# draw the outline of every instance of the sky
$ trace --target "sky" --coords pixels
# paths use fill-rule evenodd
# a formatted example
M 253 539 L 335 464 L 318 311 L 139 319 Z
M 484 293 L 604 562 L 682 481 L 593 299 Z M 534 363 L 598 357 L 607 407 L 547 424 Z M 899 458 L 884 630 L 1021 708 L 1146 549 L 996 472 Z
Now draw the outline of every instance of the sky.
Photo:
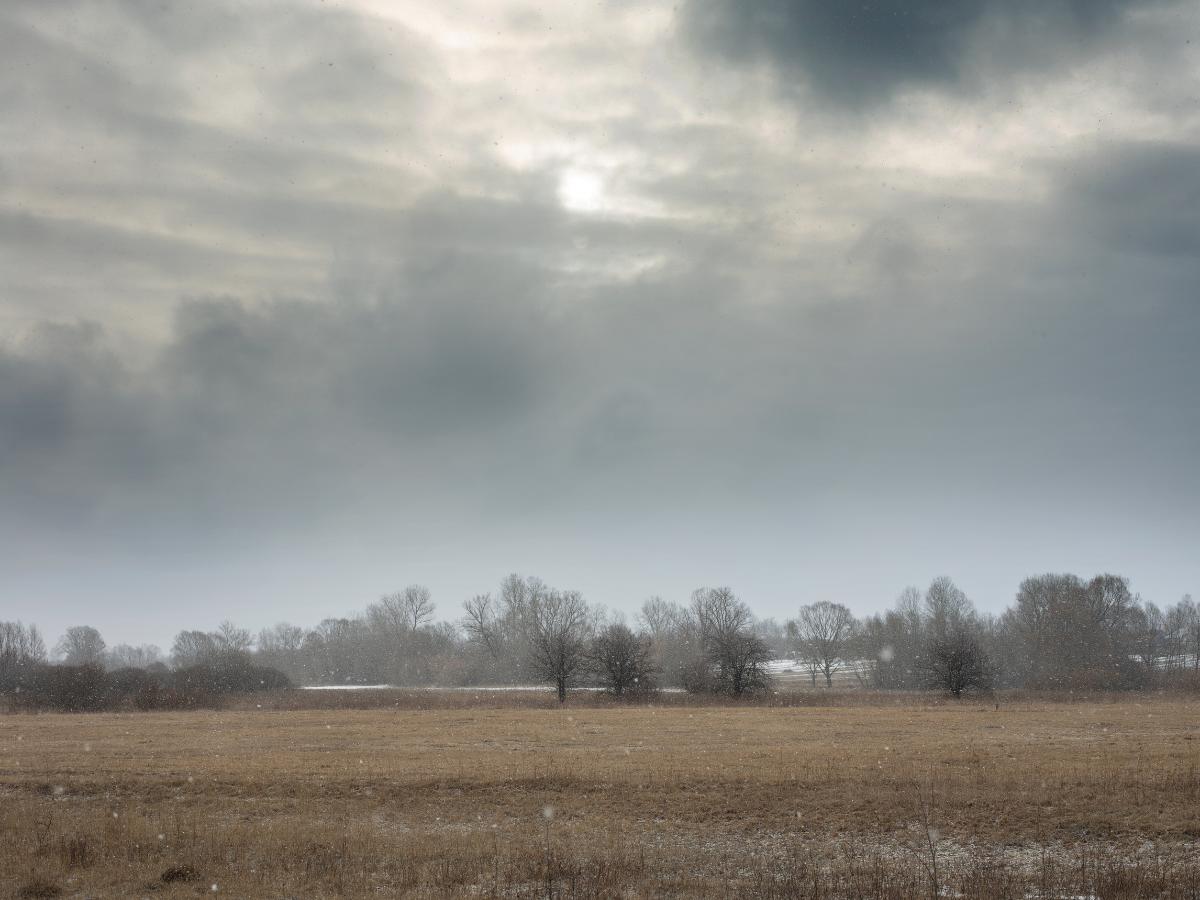
M 411 582 L 429 586 L 441 618 L 458 619 L 462 601 L 519 571 L 630 614 L 651 594 L 682 601 L 699 585 L 731 585 L 759 616 L 788 619 L 801 604 L 833 599 L 862 614 L 887 608 L 903 588 L 949 574 L 985 612 L 1005 608 L 1023 577 L 1044 572 L 1121 573 L 1146 600 L 1168 604 L 1200 586 L 1200 7 L 1176 0 L 759 0 L 533 3 L 522 0 L 210 2 L 9 0 L 0 6 L 0 618 L 36 622 L 52 641 L 70 624 L 94 624 L 110 642 L 169 644 L 173 633 L 230 619 L 250 629 L 348 614 Z

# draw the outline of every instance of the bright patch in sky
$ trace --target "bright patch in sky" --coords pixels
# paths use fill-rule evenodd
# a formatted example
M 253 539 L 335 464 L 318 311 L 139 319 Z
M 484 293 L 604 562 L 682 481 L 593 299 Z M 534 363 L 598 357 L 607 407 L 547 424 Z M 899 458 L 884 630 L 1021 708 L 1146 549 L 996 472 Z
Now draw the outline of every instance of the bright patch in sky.
M 597 212 L 604 204 L 604 184 L 600 176 L 593 172 L 576 169 L 568 169 L 562 173 L 559 182 L 558 195 L 564 207 L 575 212 Z

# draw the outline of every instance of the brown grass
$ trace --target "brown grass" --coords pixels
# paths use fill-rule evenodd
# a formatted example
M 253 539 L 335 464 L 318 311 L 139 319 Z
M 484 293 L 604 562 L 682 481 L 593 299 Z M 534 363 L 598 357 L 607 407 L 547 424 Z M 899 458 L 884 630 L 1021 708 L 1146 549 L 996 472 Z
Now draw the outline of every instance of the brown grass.
M 0 716 L 0 891 L 61 887 L 63 896 L 193 896 L 214 891 L 234 896 L 593 896 L 930 897 L 934 862 L 943 893 L 972 897 L 1200 897 L 1200 702 L 1166 698 L 1074 703 L 792 706 L 615 706 L 598 701 L 563 709 L 465 705 L 460 696 L 423 693 L 422 708 Z

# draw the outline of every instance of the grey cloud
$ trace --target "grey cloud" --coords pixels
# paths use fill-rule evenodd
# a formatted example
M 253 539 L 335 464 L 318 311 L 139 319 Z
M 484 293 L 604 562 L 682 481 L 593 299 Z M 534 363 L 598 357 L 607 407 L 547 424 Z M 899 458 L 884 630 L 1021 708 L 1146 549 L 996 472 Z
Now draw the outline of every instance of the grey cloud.
M 7 72 L 0 93 L 7 128 L 0 133 L 7 176 L 0 188 L 9 312 L 28 319 L 35 309 L 53 315 L 94 315 L 97 306 L 159 302 L 164 311 L 177 294 L 249 290 L 258 296 L 300 295 L 322 281 L 338 245 L 357 247 L 395 225 L 384 210 L 417 190 L 410 159 L 426 94 L 424 80 L 438 75 L 423 47 L 396 24 L 373 22 L 354 13 L 302 5 L 249 7 L 233 3 L 179 5 L 114 3 L 76 5 L 10 4 L 0 11 L 0 57 Z M 52 271 L 56 290 L 49 295 L 44 286 Z
M 1065 219 L 1080 225 L 1116 250 L 1175 258 L 1200 267 L 1200 145 L 1148 142 L 1140 144 L 1121 144 L 1072 162 L 1062 181 Z
M 1193 539 L 1200 421 L 1189 392 L 1198 379 L 1196 152 L 1186 127 L 1149 129 L 1140 143 L 1059 140 L 1051 162 L 1040 132 L 1011 117 L 996 119 L 1000 149 L 906 133 L 903 117 L 844 117 L 819 134 L 804 134 L 778 97 L 729 96 L 674 46 L 642 48 L 655 67 L 634 70 L 614 37 L 554 43 L 544 77 L 583 70 L 554 103 L 526 99 L 511 116 L 491 85 L 451 84 L 411 36 L 382 39 L 382 21 L 286 5 L 195 4 L 186 8 L 92 3 L 78 23 L 40 3 L 4 7 L 17 30 L 0 30 L 30 87 L 4 80 L 0 198 L 0 561 L 33 584 L 74 585 L 74 551 L 110 560 L 115 596 L 162 552 L 167 582 L 180 565 L 251 601 L 262 582 L 228 572 L 238 554 L 316 573 L 310 584 L 267 575 L 316 597 L 315 616 L 342 605 L 345 580 L 373 584 L 402 563 L 417 579 L 438 562 L 482 586 L 511 566 L 569 565 L 571 541 L 608 560 L 637 555 L 677 569 L 738 564 L 785 600 L 808 575 L 835 592 L 846 570 L 883 547 L 895 560 L 870 577 L 890 583 L 913 559 L 990 558 L 1014 541 L 1082 547 L 1102 531 L 1118 549 L 1127 536 L 1152 532 L 1169 549 Z M 1041 72 L 1108 39 L 1133 3 L 908 5 L 908 31 L 886 29 L 885 6 L 763 5 L 779 17 L 766 34 L 750 9 L 697 0 L 687 9 L 719 60 L 765 58 L 789 84 L 807 84 L 842 106 L 868 110 L 908 85 L 961 91 L 983 71 Z M 558 201 L 559 172 L 596 166 L 611 197 L 643 204 L 576 215 Z M 944 172 L 872 156 L 877 135 L 906 154 L 930 145 L 958 168 Z M 612 563 L 609 602 L 640 579 Z M 325 562 L 326 541 L 355 545 L 339 565 Z M 1135 84 L 1158 77 L 1159 68 L 1137 65 Z M 982 95 L 972 115 L 992 123 Z
M 778 70 L 787 89 L 808 88 L 829 103 L 854 108 L 874 106 L 910 86 L 956 90 L 977 86 L 980 65 L 988 68 L 984 78 L 1019 70 L 1038 70 L 1059 64 L 1099 38 L 1133 8 L 1158 4 L 1158 0 L 870 0 L 862 3 L 786 0 L 746 3 L 735 0 L 690 0 L 684 12 L 687 31 L 700 46 L 724 59 L 742 62 L 765 61 Z

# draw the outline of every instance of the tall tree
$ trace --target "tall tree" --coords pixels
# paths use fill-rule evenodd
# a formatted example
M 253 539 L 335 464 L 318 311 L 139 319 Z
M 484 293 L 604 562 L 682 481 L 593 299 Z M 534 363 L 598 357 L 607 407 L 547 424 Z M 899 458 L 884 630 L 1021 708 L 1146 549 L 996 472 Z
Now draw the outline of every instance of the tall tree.
M 261 630 L 256 641 L 257 651 L 256 655 L 261 664 L 278 669 L 295 682 L 303 683 L 309 679 L 310 675 L 304 662 L 303 649 L 305 633 L 302 628 L 285 622 L 281 622 L 269 628 Z
M 1193 672 L 1200 673 L 1200 605 L 1196 604 L 1190 595 L 1186 595 L 1168 612 L 1168 628 L 1174 648 L 1172 652 L 1179 657 L 1179 668 L 1191 668 Z
M 887 689 L 914 689 L 920 686 L 923 678 L 924 631 L 923 614 L 923 598 L 920 590 L 912 585 L 902 591 L 892 609 L 867 618 L 862 624 L 858 642 L 861 654 L 872 661 L 871 679 L 876 687 Z
M 105 655 L 106 667 L 112 670 L 126 669 L 130 668 L 145 669 L 156 663 L 162 663 L 162 652 L 156 645 L 148 644 L 135 646 L 127 644 L 120 644 L 108 649 Z
M 221 655 L 232 661 L 245 659 L 253 646 L 253 638 L 249 631 L 239 627 L 229 620 L 223 620 L 212 637 L 218 648 Z
M 729 587 L 699 589 L 693 593 L 690 613 L 696 624 L 705 657 L 716 691 L 738 695 L 767 687 L 771 681 L 765 665 L 771 660 L 771 651 L 767 644 L 751 630 L 753 617 L 748 606 L 738 598 Z
M 587 606 L 580 594 L 574 591 L 545 590 L 537 593 L 532 599 L 528 638 L 529 666 L 536 676 L 554 683 L 560 704 L 565 702 L 568 689 L 582 669 L 586 660 L 586 650 L 591 625 Z
M 75 626 L 68 628 L 56 646 L 55 651 L 67 665 L 79 666 L 88 665 L 103 665 L 106 645 L 98 630 L 90 626 Z
M 180 669 L 201 665 L 212 665 L 219 655 L 219 646 L 211 634 L 197 630 L 185 630 L 179 632 L 174 639 L 171 650 L 171 660 L 175 668 Z
M 401 637 L 408 635 L 431 623 L 435 610 L 429 589 L 421 585 L 414 585 L 407 586 L 403 591 L 385 595 L 368 609 L 368 616 L 377 620 L 396 636 Z
M 1167 628 L 1166 616 L 1154 603 L 1147 601 L 1140 605 L 1135 605 L 1131 617 L 1131 646 L 1134 654 L 1142 666 L 1147 683 L 1152 684 L 1158 680 L 1162 669 L 1166 667 L 1170 643 Z
M 826 601 L 820 601 L 800 608 L 794 629 L 798 650 L 814 674 L 823 674 L 827 687 L 832 687 L 832 676 L 846 665 L 846 652 L 854 633 L 856 621 L 849 609 L 843 605 Z
M 463 603 L 464 614 L 462 626 L 469 639 L 483 649 L 494 660 L 500 659 L 502 643 L 495 617 L 495 608 L 490 594 L 478 594 Z
M 655 596 L 648 599 L 643 603 L 638 619 L 644 632 L 649 636 L 655 666 L 659 671 L 661 681 L 672 686 L 687 687 L 693 683 L 694 676 L 699 675 L 701 681 L 707 681 L 707 661 L 703 659 L 697 664 L 697 655 L 701 648 L 698 625 L 695 619 L 684 606 Z
M 965 691 L 986 686 L 988 682 L 988 665 L 981 638 L 981 627 L 973 604 L 949 577 L 943 576 L 933 580 L 925 595 L 922 624 L 924 643 L 922 667 L 930 686 L 947 691 L 957 698 Z
M 22 622 L 0 621 L 0 691 L 10 690 L 20 685 L 33 671 L 35 667 L 45 662 L 46 652 L 43 640 L 35 625 L 26 626 Z
M 1020 585 L 1015 605 L 1004 618 L 1020 637 L 1028 667 L 1028 684 L 1040 687 L 1113 687 L 1129 683 L 1137 674 L 1137 664 L 1132 660 L 1136 604 L 1126 579 L 1111 575 L 1100 575 L 1085 583 L 1074 575 L 1048 574 L 1027 579 Z

